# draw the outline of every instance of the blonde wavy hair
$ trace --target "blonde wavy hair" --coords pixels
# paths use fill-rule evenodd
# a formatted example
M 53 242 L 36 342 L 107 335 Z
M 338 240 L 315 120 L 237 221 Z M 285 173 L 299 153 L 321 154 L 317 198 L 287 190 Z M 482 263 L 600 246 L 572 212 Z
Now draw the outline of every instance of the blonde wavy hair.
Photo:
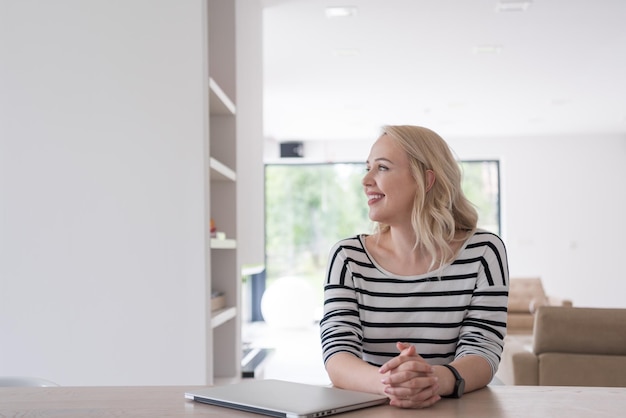
M 476 209 L 465 196 L 461 187 L 462 173 L 459 165 L 446 142 L 435 131 L 419 126 L 389 126 L 382 127 L 382 135 L 388 135 L 406 152 L 409 158 L 411 173 L 418 185 L 414 200 L 411 221 L 416 237 L 415 248 L 422 246 L 431 257 L 431 270 L 436 264 L 440 268 L 452 261 L 456 255 L 451 244 L 455 241 L 457 232 L 462 231 L 462 240 L 467 239 L 477 228 L 478 215 Z M 427 191 L 427 170 L 434 172 L 435 180 L 431 188 Z M 377 232 L 384 232 L 389 229 L 389 225 L 377 223 L 375 227 Z

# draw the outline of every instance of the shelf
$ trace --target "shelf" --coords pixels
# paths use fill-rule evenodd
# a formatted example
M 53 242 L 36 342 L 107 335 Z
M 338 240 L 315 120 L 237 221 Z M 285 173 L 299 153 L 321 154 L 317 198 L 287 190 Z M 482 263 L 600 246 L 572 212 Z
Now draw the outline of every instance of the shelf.
M 236 181 L 236 175 L 235 171 L 231 169 L 227 166 L 211 156 L 209 161 L 210 173 L 210 177 L 212 181 Z
M 236 307 L 229 307 L 222 309 L 211 312 L 211 328 L 215 328 L 236 317 L 237 309 Z
M 241 378 L 240 354 L 241 350 L 241 279 L 236 236 L 237 226 L 237 203 L 238 177 L 236 172 L 238 155 L 237 138 L 238 117 L 236 108 L 238 75 L 236 69 L 237 44 L 236 40 L 237 0 L 210 0 L 202 3 L 206 13 L 208 52 L 204 64 L 206 68 L 204 100 L 207 136 L 205 140 L 205 162 L 204 175 L 209 177 L 205 196 L 207 220 L 216 220 L 219 231 L 208 239 L 206 288 L 222 292 L 223 298 L 212 298 L 206 304 L 213 308 L 207 314 L 207 385 L 215 384 L 217 378 Z
M 236 240 L 232 239 L 223 239 L 211 238 L 210 245 L 211 245 L 211 249 L 235 249 L 236 247 Z
M 234 115 L 236 112 L 236 108 L 233 102 L 223 90 L 218 85 L 213 78 L 209 78 L 210 102 L 209 104 L 210 108 L 210 113 L 213 115 Z
M 265 265 L 263 264 L 257 264 L 255 265 L 246 265 L 242 266 L 242 276 L 249 276 L 263 272 L 265 269 Z

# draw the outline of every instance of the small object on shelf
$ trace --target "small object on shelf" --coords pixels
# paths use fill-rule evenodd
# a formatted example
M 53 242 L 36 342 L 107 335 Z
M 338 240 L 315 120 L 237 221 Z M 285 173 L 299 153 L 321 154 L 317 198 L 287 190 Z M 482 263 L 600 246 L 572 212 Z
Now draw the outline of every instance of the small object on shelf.
M 210 305 L 211 307 L 211 311 L 213 311 L 221 309 L 225 307 L 225 295 L 221 292 L 212 292 Z
M 224 232 L 218 231 L 213 218 L 211 218 L 210 221 L 210 234 L 211 238 L 217 239 L 220 240 L 224 240 L 226 239 L 226 235 Z
M 216 238 L 217 233 L 217 229 L 213 218 L 211 218 L 210 221 L 210 234 L 211 238 Z

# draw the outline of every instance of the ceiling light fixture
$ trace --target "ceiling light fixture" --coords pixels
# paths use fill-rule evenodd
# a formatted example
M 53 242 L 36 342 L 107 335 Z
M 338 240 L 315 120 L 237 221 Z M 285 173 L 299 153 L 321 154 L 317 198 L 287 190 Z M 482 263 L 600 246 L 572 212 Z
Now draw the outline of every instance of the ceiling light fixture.
M 357 7 L 353 6 L 343 6 L 339 7 L 335 6 L 330 6 L 325 8 L 325 14 L 327 18 L 343 18 L 356 16 L 357 12 Z
M 532 4 L 532 0 L 499 0 L 496 5 L 496 12 L 523 12 L 527 10 L 530 6 Z

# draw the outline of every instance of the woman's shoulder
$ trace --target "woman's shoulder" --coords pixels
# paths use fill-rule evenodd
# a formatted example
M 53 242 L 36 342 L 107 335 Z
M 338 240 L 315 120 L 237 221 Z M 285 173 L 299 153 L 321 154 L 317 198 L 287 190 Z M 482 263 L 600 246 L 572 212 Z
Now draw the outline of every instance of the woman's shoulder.
M 355 236 L 343 239 L 335 243 L 330 250 L 329 256 L 333 263 L 337 260 L 363 260 L 368 258 L 364 244 L 364 239 L 366 235 L 355 235 Z
M 467 241 L 466 247 L 479 246 L 484 245 L 497 248 L 498 250 L 505 251 L 505 245 L 502 239 L 496 234 L 492 232 L 482 229 L 477 229 Z
M 349 248 L 358 249 L 363 249 L 364 245 L 364 240 L 367 235 L 361 234 L 350 237 L 342 239 L 336 243 L 333 247 L 334 250 L 342 248 L 351 249 Z
M 496 234 L 492 232 L 482 229 L 478 228 L 478 230 L 477 228 L 470 239 L 474 239 L 478 241 L 497 241 L 502 242 L 502 239 Z

